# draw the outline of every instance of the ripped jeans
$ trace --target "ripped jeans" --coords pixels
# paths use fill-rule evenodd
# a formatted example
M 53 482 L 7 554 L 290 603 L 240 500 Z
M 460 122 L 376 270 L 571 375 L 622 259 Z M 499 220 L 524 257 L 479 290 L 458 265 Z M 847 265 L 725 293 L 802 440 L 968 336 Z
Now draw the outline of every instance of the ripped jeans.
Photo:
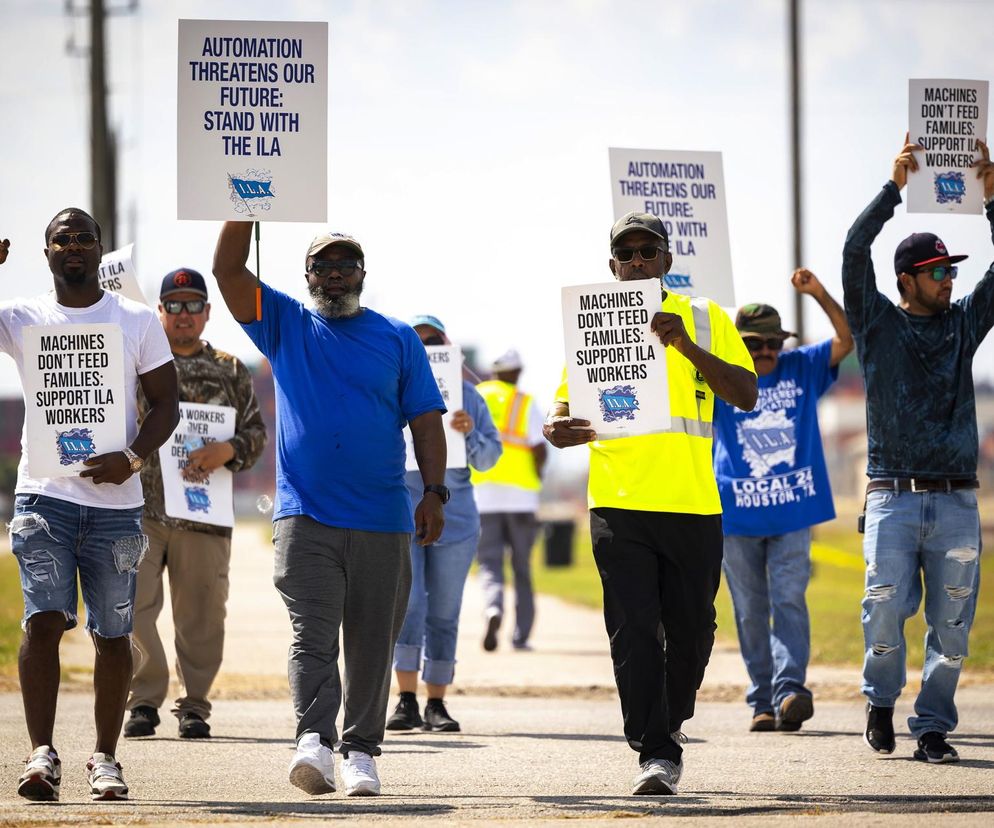
M 921 688 L 907 726 L 916 738 L 931 730 L 946 734 L 954 729 L 958 720 L 954 697 L 964 658 L 968 653 L 968 638 L 975 612 L 979 582 L 980 530 L 976 491 L 967 489 L 950 492 L 910 492 L 872 491 L 867 498 L 864 546 L 866 586 L 862 607 L 865 654 L 862 691 L 874 706 L 893 707 L 906 681 L 905 620 L 916 614 L 924 592 L 927 630 Z
M 148 546 L 141 524 L 142 508 L 108 509 L 85 506 L 37 494 L 17 494 L 10 529 L 12 550 L 18 561 L 25 608 L 22 629 L 33 615 L 43 612 L 60 612 L 66 617 L 66 630 L 77 625 L 77 570 L 87 616 L 86 630 L 104 638 L 122 637 L 132 633 L 137 570 Z

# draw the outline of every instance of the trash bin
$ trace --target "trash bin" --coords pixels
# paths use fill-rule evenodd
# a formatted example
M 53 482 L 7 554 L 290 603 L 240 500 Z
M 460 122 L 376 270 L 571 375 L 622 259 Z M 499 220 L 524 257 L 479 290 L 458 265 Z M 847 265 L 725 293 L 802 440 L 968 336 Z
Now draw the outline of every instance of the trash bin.
M 570 520 L 548 521 L 544 526 L 545 549 L 545 565 L 549 567 L 559 567 L 570 566 L 572 562 L 573 539 L 575 530 L 574 522 Z

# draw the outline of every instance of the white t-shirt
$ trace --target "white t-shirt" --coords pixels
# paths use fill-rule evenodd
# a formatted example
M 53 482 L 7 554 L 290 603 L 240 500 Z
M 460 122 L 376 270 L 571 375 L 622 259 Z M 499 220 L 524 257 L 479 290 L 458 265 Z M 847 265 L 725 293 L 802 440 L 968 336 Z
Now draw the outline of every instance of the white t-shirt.
M 539 507 L 539 492 L 514 486 L 495 483 L 481 483 L 474 486 L 474 495 L 479 513 L 519 513 L 524 512 L 535 513 Z M 544 439 L 542 431 L 545 420 L 537 403 L 533 398 L 529 411 L 527 434 L 528 446 L 534 446 L 542 443 Z
M 0 350 L 14 358 L 24 389 L 23 340 L 22 331 L 25 327 L 43 325 L 112 323 L 122 328 L 124 350 L 127 445 L 137 437 L 137 395 L 138 377 L 172 360 L 170 346 L 158 318 L 149 307 L 106 290 L 103 295 L 95 304 L 85 308 L 69 308 L 57 303 L 54 293 L 28 299 L 17 299 L 0 303 Z M 120 485 L 108 483 L 94 484 L 90 478 L 69 477 L 55 478 L 32 478 L 27 474 L 28 460 L 27 422 L 22 430 L 22 453 L 15 492 L 19 494 L 39 494 L 85 506 L 119 509 L 140 507 L 144 502 L 139 474 L 133 475 Z

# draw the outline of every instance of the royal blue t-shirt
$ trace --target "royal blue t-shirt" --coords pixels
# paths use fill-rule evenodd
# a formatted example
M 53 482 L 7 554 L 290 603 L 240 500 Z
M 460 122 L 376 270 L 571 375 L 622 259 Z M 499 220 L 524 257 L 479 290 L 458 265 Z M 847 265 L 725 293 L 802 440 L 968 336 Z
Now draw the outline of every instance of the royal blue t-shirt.
M 365 308 L 356 318 L 327 320 L 292 297 L 263 285 L 261 321 L 242 324 L 245 331 L 273 366 L 277 407 L 277 500 L 273 519 L 303 514 L 325 525 L 374 532 L 414 532 L 413 515 L 405 481 L 405 447 L 402 429 L 407 422 L 431 410 L 446 411 L 421 341 L 410 326 Z
M 758 378 L 758 400 L 753 412 L 745 412 L 716 398 L 714 413 L 714 464 L 723 510 L 722 520 L 724 535 L 771 536 L 794 531 L 834 518 L 835 514 L 824 457 L 817 417 L 817 401 L 838 377 L 838 367 L 830 367 L 831 339 L 815 345 L 805 346 L 781 354 L 774 372 Z

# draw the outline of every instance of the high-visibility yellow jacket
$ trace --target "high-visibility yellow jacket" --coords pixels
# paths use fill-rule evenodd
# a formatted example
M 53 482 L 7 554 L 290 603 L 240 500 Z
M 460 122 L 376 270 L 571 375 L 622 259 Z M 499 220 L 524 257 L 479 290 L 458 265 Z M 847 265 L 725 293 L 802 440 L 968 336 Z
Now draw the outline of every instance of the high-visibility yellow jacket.
M 472 484 L 489 483 L 511 486 L 530 491 L 538 491 L 541 487 L 541 481 L 537 472 L 531 447 L 528 443 L 528 425 L 531 408 L 535 403 L 531 395 L 519 391 L 515 385 L 498 380 L 489 380 L 478 385 L 477 389 L 486 402 L 492 418 L 498 429 L 503 447 L 503 453 L 495 466 L 483 473 L 472 468 L 471 477 Z

